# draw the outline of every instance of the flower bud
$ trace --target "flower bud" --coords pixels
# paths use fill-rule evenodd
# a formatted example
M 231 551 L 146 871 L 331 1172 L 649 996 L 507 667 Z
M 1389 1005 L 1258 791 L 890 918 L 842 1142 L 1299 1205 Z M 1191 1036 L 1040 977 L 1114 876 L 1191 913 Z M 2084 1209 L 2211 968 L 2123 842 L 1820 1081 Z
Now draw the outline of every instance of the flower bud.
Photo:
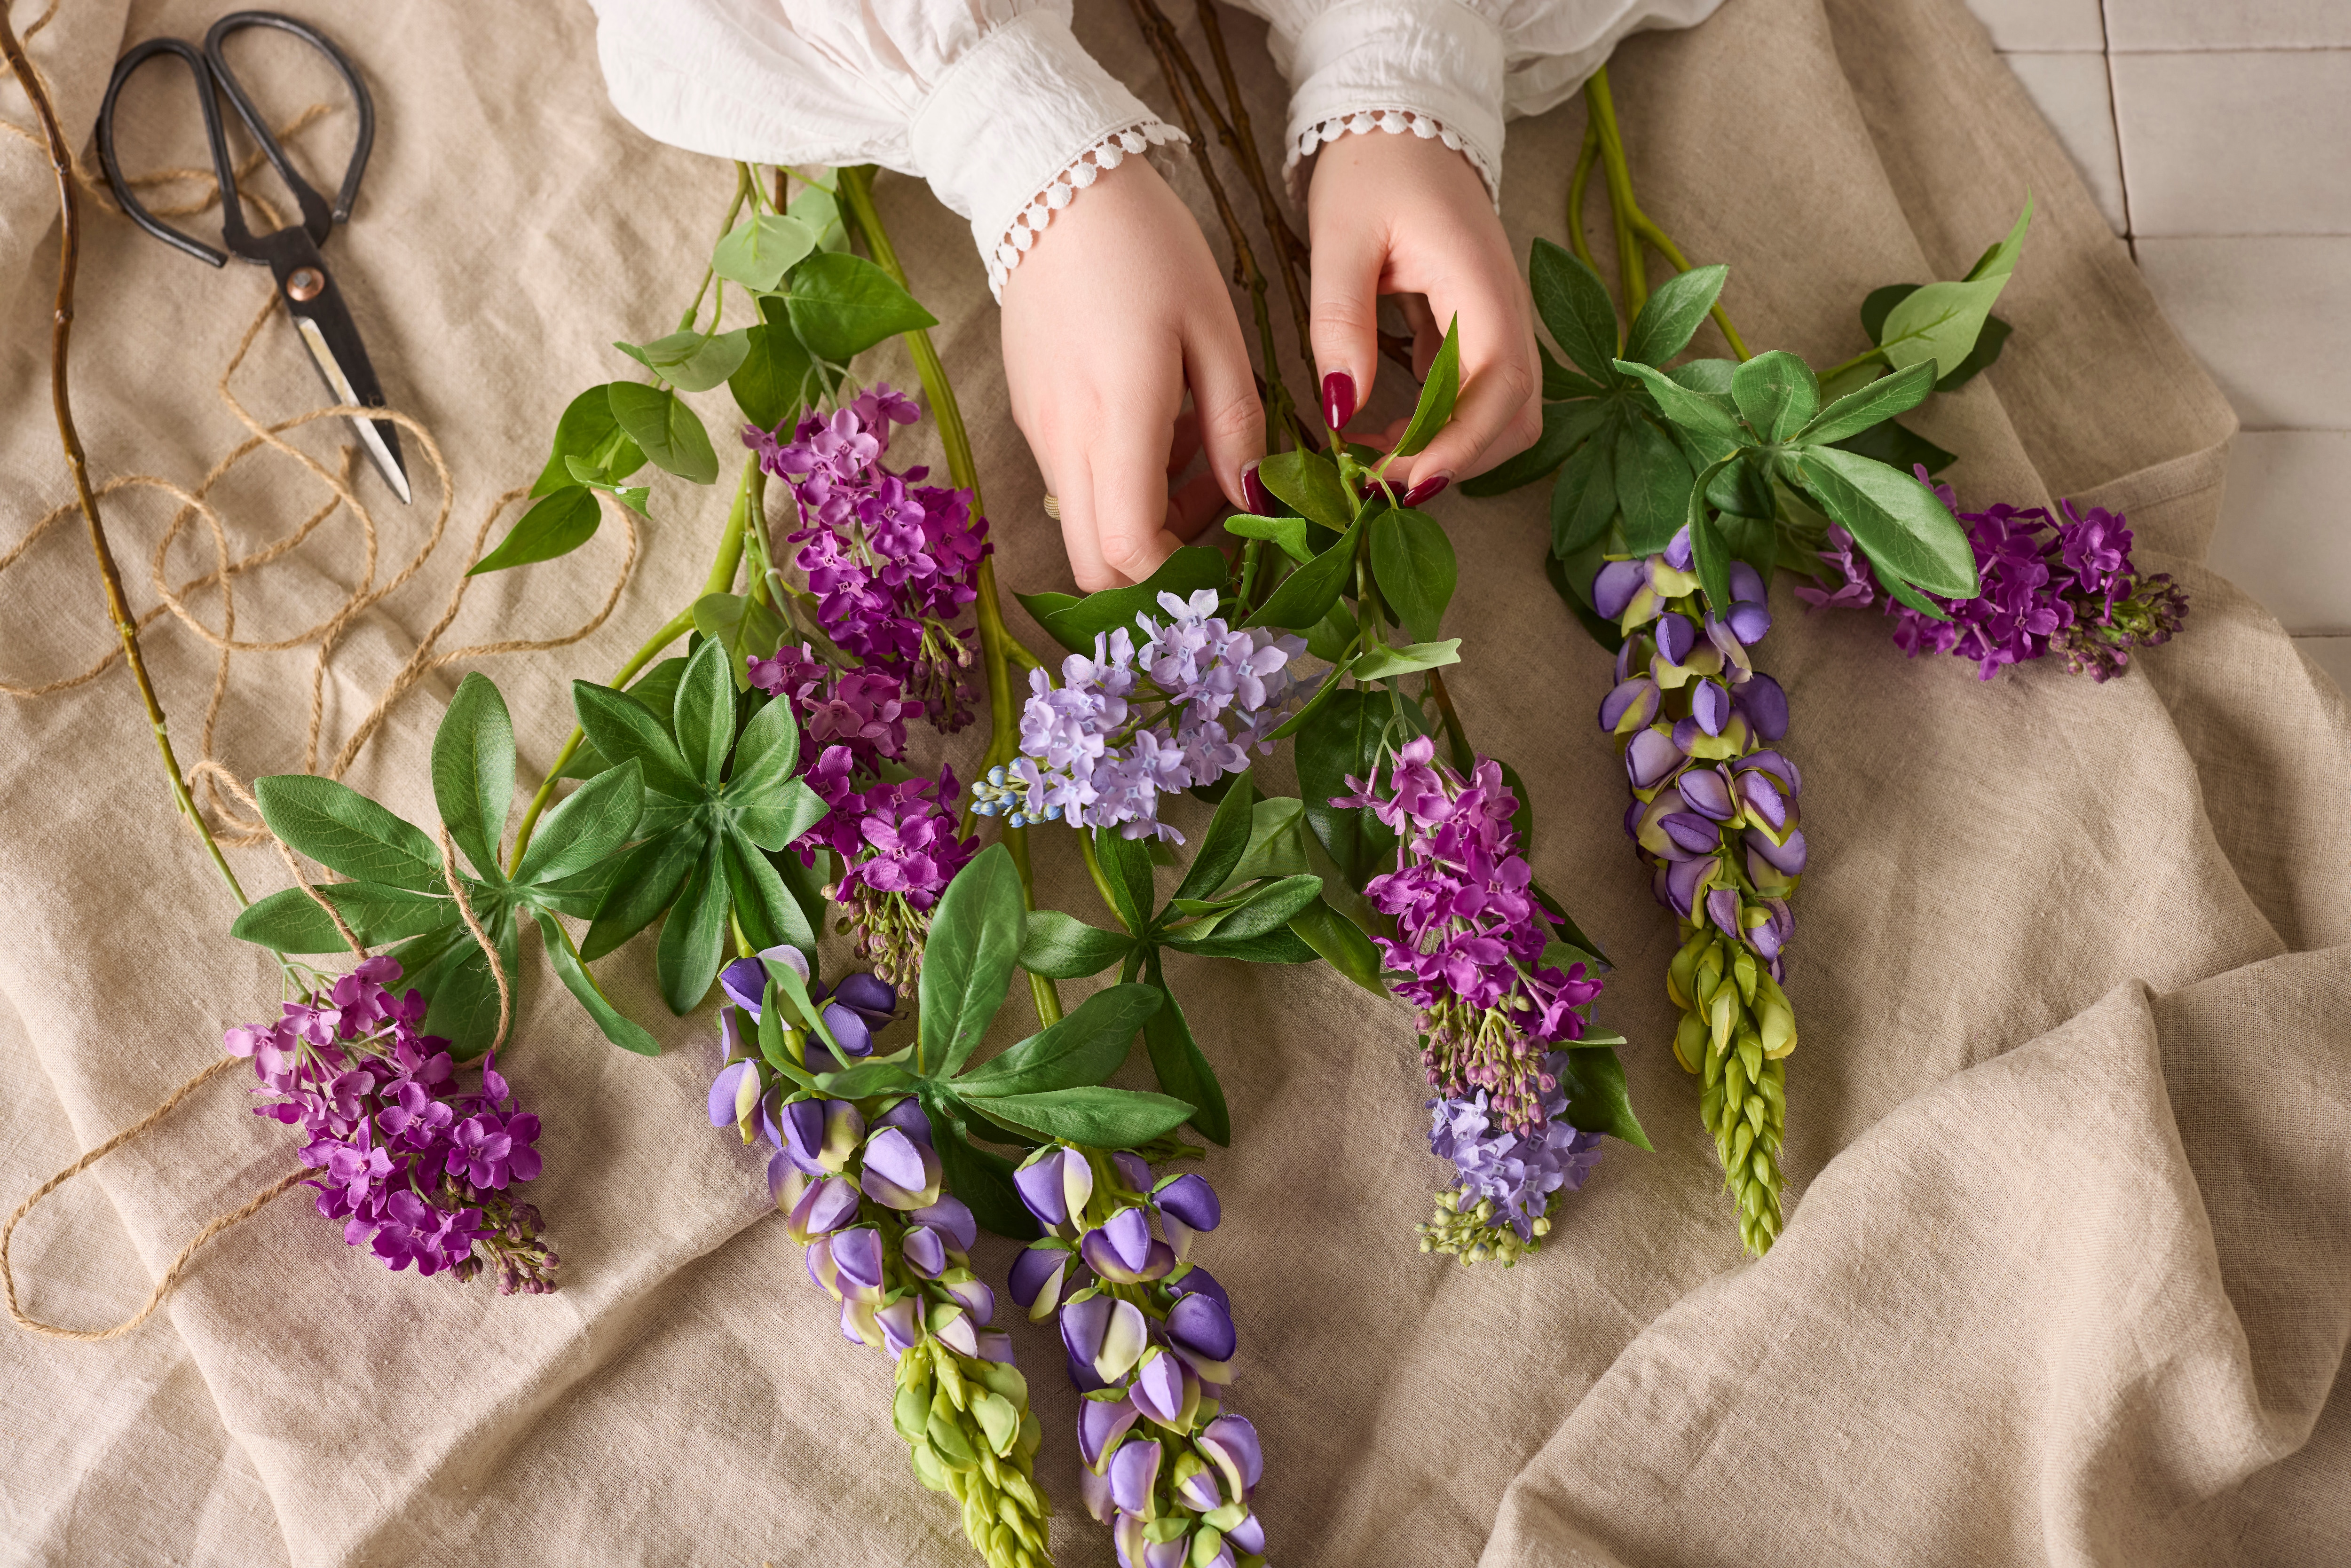
M 750 1115 L 758 1104 L 760 1090 L 755 1061 L 746 1059 L 723 1067 L 712 1082 L 707 1108 L 711 1124 L 716 1127 L 736 1126 Z
M 1599 727 L 1607 734 L 1623 735 L 1646 727 L 1656 718 L 1663 695 L 1656 682 L 1644 676 L 1624 680 L 1604 697 L 1598 715 Z
M 1678 859 L 1687 855 L 1710 854 L 1719 842 L 1720 830 L 1719 824 L 1702 816 L 1690 812 L 1670 812 L 1659 819 L 1657 825 L 1677 853 L 1668 852 L 1668 858 Z
M 1079 1416 L 1079 1438 L 1081 1457 L 1088 1470 L 1102 1471 L 1105 1460 L 1136 1422 L 1140 1414 L 1124 1396 L 1113 1400 L 1081 1399 Z
M 1757 735 L 1768 742 L 1777 742 L 1786 734 L 1789 725 L 1789 707 L 1784 691 L 1771 676 L 1758 673 L 1740 686 L 1734 699 Z
M 1732 601 L 1761 602 L 1766 599 L 1766 589 L 1762 577 L 1753 565 L 1743 559 L 1734 559 L 1729 567 L 1728 580 Z
M 867 1196 L 893 1209 L 909 1210 L 920 1208 L 938 1200 L 943 1169 L 935 1151 L 915 1142 L 900 1127 L 887 1126 L 877 1133 L 866 1142 L 860 1182 Z
M 833 1176 L 810 1185 L 786 1217 L 786 1230 L 792 1239 L 805 1246 L 816 1238 L 839 1230 L 855 1221 L 859 1205 L 858 1192 L 845 1177 Z
M 869 1225 L 841 1231 L 830 1238 L 830 1254 L 842 1294 L 857 1294 L 878 1300 L 883 1279 L 883 1249 L 878 1229 Z
M 911 1295 L 903 1297 L 874 1311 L 873 1316 L 883 1339 L 884 1346 L 893 1356 L 901 1355 L 921 1339 L 921 1322 L 918 1300 Z
M 1198 1449 L 1222 1471 L 1228 1499 L 1247 1500 L 1262 1476 L 1262 1455 L 1260 1443 L 1253 1425 L 1244 1416 L 1228 1414 L 1212 1420 L 1196 1440 Z
M 1164 1427 L 1176 1427 L 1186 1406 L 1186 1367 L 1179 1358 L 1156 1346 L 1147 1351 L 1137 1365 L 1129 1396 L 1138 1410 Z
M 1203 1293 L 1184 1296 L 1171 1306 L 1166 1321 L 1166 1331 L 1170 1343 L 1203 1380 L 1222 1385 L 1232 1381 L 1231 1359 L 1237 1350 L 1237 1334 L 1227 1307 Z
M 1677 612 L 1668 612 L 1658 619 L 1653 632 L 1659 656 L 1675 664 L 1685 664 L 1696 642 L 1696 628 L 1688 618 Z
M 959 1199 L 951 1195 L 943 1195 L 935 1203 L 912 1212 L 908 1217 L 912 1221 L 930 1227 L 941 1232 L 955 1250 L 967 1251 L 976 1244 L 977 1234 L 977 1223 L 969 1208 Z
M 1719 683 L 1710 679 L 1702 679 L 1693 687 L 1691 695 L 1692 716 L 1708 736 L 1718 736 L 1721 734 L 1731 715 L 1731 696 Z
M 1670 776 L 1686 759 L 1683 749 L 1675 744 L 1673 737 L 1662 728 L 1650 727 L 1634 736 L 1624 757 L 1633 789 L 1639 790 L 1650 789 Z
M 1181 1503 L 1204 1515 L 1220 1507 L 1224 1500 L 1217 1475 L 1213 1467 L 1194 1451 L 1178 1454 L 1171 1471 L 1173 1489 Z
M 1719 766 L 1714 768 L 1693 768 L 1685 771 L 1675 783 L 1678 795 L 1689 810 L 1716 821 L 1728 821 L 1737 811 L 1731 783 Z
M 1027 1311 L 1030 1322 L 1041 1322 L 1058 1307 L 1071 1255 L 1065 1248 L 1041 1243 L 1026 1249 L 1016 1258 L 1009 1273 L 1008 1284 L 1017 1302 Z
M 909 1269 L 923 1279 L 936 1279 L 948 1265 L 945 1239 L 929 1227 L 914 1226 L 906 1231 L 902 1240 L 902 1254 Z
M 1150 1439 L 1124 1443 L 1113 1457 L 1109 1475 L 1113 1498 L 1118 1507 L 1129 1514 L 1141 1515 L 1149 1509 L 1163 1454 L 1160 1443 Z
M 1107 1477 L 1096 1471 L 1090 1462 L 1081 1467 L 1079 1483 L 1081 1504 L 1098 1523 L 1109 1525 L 1118 1517 Z
M 1592 587 L 1592 600 L 1594 610 L 1603 620 L 1617 621 L 1625 612 L 1636 591 L 1646 584 L 1648 576 L 1646 563 L 1639 560 L 1609 561 L 1596 573 Z

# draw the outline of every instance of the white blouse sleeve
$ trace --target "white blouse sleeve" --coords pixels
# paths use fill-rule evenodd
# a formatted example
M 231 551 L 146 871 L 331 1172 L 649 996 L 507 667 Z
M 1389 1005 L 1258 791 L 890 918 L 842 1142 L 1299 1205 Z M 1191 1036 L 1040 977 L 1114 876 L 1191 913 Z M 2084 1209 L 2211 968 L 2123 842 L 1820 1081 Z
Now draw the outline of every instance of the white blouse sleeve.
M 942 203 L 969 221 L 994 291 L 1074 192 L 1146 145 L 1184 139 L 1081 48 L 1071 31 L 1071 0 L 596 0 L 599 55 L 613 102 L 622 115 L 655 139 L 699 152 L 748 162 L 796 166 L 872 162 L 926 179 Z
M 1270 21 L 1274 60 L 1292 86 L 1284 172 L 1297 196 L 1303 162 L 1323 143 L 1372 130 L 1438 138 L 1467 155 L 1498 202 L 1504 117 L 1542 112 L 1568 98 L 1604 63 L 1622 37 L 1639 29 L 1691 26 L 1712 14 L 1721 0 L 1237 0 Z

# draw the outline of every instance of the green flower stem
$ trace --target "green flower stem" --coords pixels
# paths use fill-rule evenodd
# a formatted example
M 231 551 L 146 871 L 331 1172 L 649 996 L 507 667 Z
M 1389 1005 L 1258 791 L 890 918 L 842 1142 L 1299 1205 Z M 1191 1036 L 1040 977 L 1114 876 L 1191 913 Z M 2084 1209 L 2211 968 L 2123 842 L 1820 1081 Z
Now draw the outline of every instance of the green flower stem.
M 991 556 L 981 559 L 976 577 L 976 612 L 980 634 L 983 671 L 990 708 L 990 740 L 980 766 L 982 775 L 1018 754 L 1017 711 L 1008 664 L 1016 658 L 1027 667 L 1038 667 L 1040 662 L 1009 633 L 1003 618 Z M 926 329 L 917 329 L 903 335 L 933 409 L 953 482 L 970 492 L 975 515 L 986 517 L 977 471 L 967 432 L 947 374 Z M 903 287 L 912 290 L 872 199 L 872 167 L 844 167 L 838 172 L 840 191 L 874 262 Z M 1028 908 L 1036 906 L 1026 830 L 1005 825 L 1000 833 L 1013 859 Z M 1031 973 L 1029 977 L 1032 998 L 1041 1026 L 1050 1026 L 1062 1016 L 1052 981 Z M 976 831 L 977 818 L 967 805 L 960 829 L 966 836 Z
M 1111 885 L 1101 865 L 1093 845 L 1093 831 L 1081 828 L 1076 831 L 1083 862 L 1106 908 L 1121 929 L 1134 935 L 1121 914 Z
M 764 519 L 764 476 L 756 455 L 748 455 L 703 593 L 726 592 L 731 588 L 743 557 L 747 523 L 756 511 Z M 507 865 L 509 875 L 518 866 L 537 822 L 551 800 L 555 788 L 583 741 L 583 731 L 575 726 L 525 811 Z M 608 684 L 616 688 L 622 687 L 661 652 L 694 628 L 691 605 L 660 627 L 619 669 Z
M 1569 239 L 1573 253 L 1597 274 L 1599 269 L 1583 228 L 1583 216 L 1589 177 L 1600 155 L 1600 144 L 1596 118 L 1588 116 L 1586 131 L 1570 182 L 1567 206 Z
M 1831 369 L 1819 372 L 1817 380 L 1824 386 L 1839 376 L 1860 367 L 1875 360 L 1886 360 L 1885 350 L 1876 346 Z
M 748 163 L 738 162 L 737 186 L 720 233 L 722 237 L 735 227 L 742 207 L 747 198 L 756 202 L 754 180 Z M 706 267 L 704 277 L 692 303 L 681 318 L 678 329 L 684 331 L 694 329 L 703 299 L 708 292 L 716 276 L 714 267 Z

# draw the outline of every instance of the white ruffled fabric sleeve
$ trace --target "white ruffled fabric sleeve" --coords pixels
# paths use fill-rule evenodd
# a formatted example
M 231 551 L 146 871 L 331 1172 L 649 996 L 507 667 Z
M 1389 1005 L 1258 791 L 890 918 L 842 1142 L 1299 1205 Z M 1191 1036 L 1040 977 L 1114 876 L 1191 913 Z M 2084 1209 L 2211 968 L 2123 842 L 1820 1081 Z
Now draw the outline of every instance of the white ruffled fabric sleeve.
M 926 179 L 940 200 L 969 222 L 996 293 L 1057 212 L 1102 172 L 1152 145 L 1184 139 L 1088 56 L 1071 32 L 1071 0 L 597 0 L 599 55 L 616 109 L 652 137 L 691 150 L 749 162 L 799 166 L 871 162 Z
M 1691 26 L 1710 15 L 1721 0 L 1238 0 L 1270 21 L 1274 60 L 1292 87 L 1284 173 L 1298 198 L 1306 162 L 1319 147 L 1346 135 L 1378 131 L 1440 139 L 1469 158 L 1498 204 L 1505 117 L 1542 112 L 1575 92 L 1627 34 L 1646 28 Z

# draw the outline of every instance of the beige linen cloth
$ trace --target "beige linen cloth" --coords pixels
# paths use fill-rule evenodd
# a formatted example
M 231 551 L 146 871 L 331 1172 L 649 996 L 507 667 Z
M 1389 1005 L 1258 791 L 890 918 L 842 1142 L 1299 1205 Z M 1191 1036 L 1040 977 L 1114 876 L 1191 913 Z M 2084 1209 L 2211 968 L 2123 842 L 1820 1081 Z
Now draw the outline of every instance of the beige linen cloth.
M 2351 716 L 2277 625 L 2203 564 L 2233 423 L 1959 0 L 1739 0 L 1698 30 L 1627 44 L 1612 70 L 1646 207 L 1696 256 L 1732 268 L 1726 298 L 1749 340 L 1822 362 L 1862 346 L 1855 310 L 1871 287 L 1958 275 L 2035 194 L 2025 260 L 2000 308 L 2018 329 L 1998 368 L 1919 417 L 1963 454 L 1951 477 L 1970 505 L 2064 496 L 2127 509 L 2140 560 L 2192 591 L 2185 637 L 2097 688 L 2049 660 L 1986 683 L 1944 658 L 1907 662 L 1866 616 L 1803 614 L 1782 588 L 1765 650 L 1792 698 L 1814 866 L 1797 904 L 1789 1166 L 1802 1192 L 1777 1250 L 1742 1263 L 1689 1082 L 1668 1051 L 1661 970 L 1675 944 L 1618 828 L 1623 782 L 1591 719 L 1606 664 L 1549 595 L 1542 490 L 1439 504 L 1462 559 L 1460 694 L 1473 732 L 1529 779 L 1539 821 L 1535 862 L 1618 963 L 1599 1015 L 1635 1042 L 1625 1056 L 1655 1154 L 1614 1145 L 1541 1254 L 1510 1271 L 1416 1255 L 1410 1230 L 1440 1169 L 1426 1155 L 1408 1017 L 1320 971 L 1184 962 L 1174 967 L 1197 1030 L 1229 1086 L 1237 1138 L 1210 1156 L 1226 1225 L 1203 1244 L 1238 1304 L 1243 1373 L 1234 1402 L 1260 1426 L 1269 1453 L 1259 1507 L 1284 1564 L 2250 1564 L 2351 1558 L 2351 1401 L 2334 1396 L 2351 1314 Z M 546 1118 L 547 1174 L 534 1190 L 565 1260 L 561 1293 L 542 1300 L 394 1277 L 285 1199 L 209 1248 L 166 1312 L 102 1346 L 0 1332 L 0 1558 L 11 1563 L 970 1562 L 949 1508 L 910 1479 L 880 1357 L 841 1339 L 775 1217 L 765 1214 L 758 1159 L 706 1126 L 708 1013 L 672 1021 L 636 948 L 605 968 L 615 993 L 671 1048 L 648 1062 L 601 1043 L 529 945 L 518 1043 L 506 1055 L 527 1103 Z M 329 665 L 322 701 L 329 758 L 438 613 L 484 512 L 529 480 L 563 402 L 627 368 L 605 344 L 665 331 L 697 274 L 732 175 L 647 141 L 604 101 L 585 8 L 287 0 L 342 39 L 373 85 L 381 127 L 356 220 L 329 251 L 392 397 L 436 432 L 455 478 L 449 538 L 416 580 L 361 616 Z M 227 1023 L 267 1015 L 276 984 L 172 816 L 120 670 L 42 700 L 0 700 L 0 1197 L 9 1201 L 206 1063 Z M 93 209 L 81 282 L 77 384 L 97 473 L 194 482 L 244 434 L 213 387 L 267 289 L 248 269 L 217 275 Z M 287 1130 L 246 1113 L 243 1083 L 211 1084 L 153 1134 L 76 1183 L 19 1231 L 17 1265 L 37 1313 L 70 1323 L 119 1319 L 201 1221 L 288 1168 Z M 940 333 L 988 483 L 1004 579 L 1023 590 L 1067 585 L 1054 531 L 1004 406 L 994 311 L 961 226 L 916 183 L 883 180 L 880 198 Z M 0 549 L 68 496 L 44 375 L 53 234 L 45 170 L 22 142 L 0 139 Z M 696 590 L 725 497 L 665 480 L 616 613 L 587 643 L 488 662 L 543 767 L 569 724 L 566 683 L 601 676 Z M 242 584 L 240 636 L 280 636 L 414 552 L 440 498 L 411 442 L 419 501 L 402 509 L 361 473 L 381 535 L 375 561 L 347 514 Z M 0 578 L 0 679 L 52 680 L 107 645 L 87 549 L 69 517 Z M 615 525 L 577 557 L 473 589 L 444 645 L 558 634 L 601 602 L 622 553 Z M 197 35 L 218 9 L 183 1 L 68 6 L 36 42 L 85 139 L 107 68 L 126 41 Z M 221 714 L 217 751 L 244 776 L 301 767 L 312 650 L 239 655 Z M 1562 234 L 1575 105 L 1511 130 L 1504 213 L 1515 245 Z M 1073 1409 L 1050 1333 L 1017 1334 L 1048 1431 L 1060 1561 L 1109 1559 L 1106 1538 L 1076 1508 Z M 443 669 L 361 750 L 348 777 L 419 821 Z M 231 539 L 248 550 L 309 517 L 325 493 L 289 460 L 262 454 L 218 491 Z M 232 390 L 266 421 L 318 407 L 318 390 L 282 324 L 266 323 Z M 185 751 L 194 749 L 214 652 L 168 615 L 150 629 L 151 656 Z M 134 168 L 197 161 L 182 86 L 160 70 L 124 138 Z M 118 548 L 140 605 L 172 504 L 131 491 L 111 503 Z M 1087 42 L 1165 107 L 1124 6 L 1090 7 Z M 295 51 L 267 57 L 275 116 L 326 95 Z M 1259 27 L 1225 23 L 1259 110 L 1276 106 Z M 1040 843 L 1047 891 L 1091 913 L 1066 841 Z M 330 115 L 301 144 L 331 180 L 351 121 Z M 255 892 L 284 885 L 260 850 L 233 852 Z M 207 570 L 199 528 L 174 547 L 168 575 Z M 294 440 L 326 455 L 342 439 L 308 425 Z

